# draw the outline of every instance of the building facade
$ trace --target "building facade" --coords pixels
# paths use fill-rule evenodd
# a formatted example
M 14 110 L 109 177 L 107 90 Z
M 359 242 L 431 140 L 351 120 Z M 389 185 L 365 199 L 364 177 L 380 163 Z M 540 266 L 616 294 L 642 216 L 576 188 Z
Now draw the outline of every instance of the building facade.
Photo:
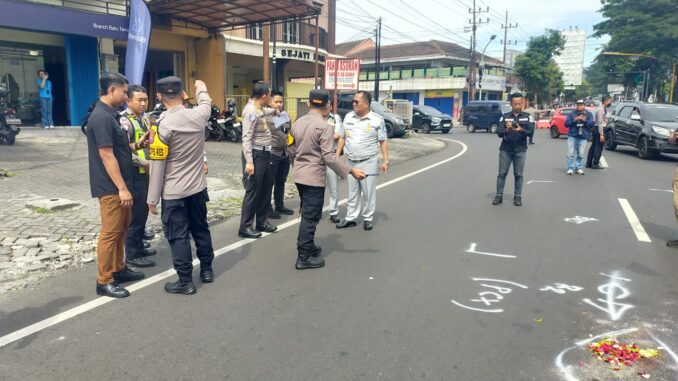
M 582 84 L 585 53 L 586 31 L 575 28 L 571 28 L 568 30 L 562 30 L 561 33 L 565 41 L 565 46 L 558 56 L 554 58 L 563 73 L 563 78 L 566 90 L 573 90 L 578 86 Z

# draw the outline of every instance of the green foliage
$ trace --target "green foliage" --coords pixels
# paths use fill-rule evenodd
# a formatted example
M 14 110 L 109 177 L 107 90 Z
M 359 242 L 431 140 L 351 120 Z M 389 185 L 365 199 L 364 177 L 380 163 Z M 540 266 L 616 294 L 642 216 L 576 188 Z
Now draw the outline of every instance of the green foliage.
M 525 54 L 518 57 L 515 64 L 514 73 L 521 78 L 523 85 L 527 92 L 527 96 L 532 98 L 536 104 L 540 100 L 553 99 L 559 95 L 564 86 L 562 72 L 553 59 L 563 49 L 565 41 L 559 31 L 553 30 L 548 30 L 545 35 L 535 37 L 531 37 L 528 43 L 528 48 Z
M 626 0 L 602 0 L 601 12 L 605 20 L 594 26 L 594 37 L 610 35 L 610 41 L 604 49 L 606 51 L 644 54 L 671 62 L 678 62 L 678 0 L 656 0 L 648 1 Z M 651 88 L 665 91 L 664 95 L 668 93 L 666 84 L 670 79 L 670 64 L 650 59 L 642 58 L 636 61 L 628 57 L 620 57 L 599 55 L 587 76 L 595 88 L 604 87 L 603 83 L 619 83 L 633 87 L 638 86 L 637 74 L 606 74 L 613 70 L 618 72 L 650 70 L 650 84 Z

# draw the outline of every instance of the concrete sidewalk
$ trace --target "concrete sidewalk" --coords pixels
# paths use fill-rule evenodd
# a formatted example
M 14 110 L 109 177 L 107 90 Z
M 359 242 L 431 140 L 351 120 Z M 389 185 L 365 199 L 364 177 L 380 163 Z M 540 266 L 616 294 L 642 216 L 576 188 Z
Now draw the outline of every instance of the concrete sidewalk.
M 39 128 L 24 128 L 13 146 L 0 145 L 0 197 L 3 201 L 0 211 L 0 294 L 30 285 L 57 272 L 86 265 L 96 261 L 96 248 L 100 222 L 98 202 L 90 196 L 86 138 L 78 128 L 58 128 L 46 130 Z M 207 142 L 206 147 L 209 167 L 208 184 L 211 200 L 208 206 L 208 217 L 211 223 L 239 214 L 243 192 L 241 184 L 241 145 L 227 142 Z M 445 144 L 433 138 L 417 135 L 390 141 L 391 160 L 395 164 L 442 149 Z M 157 233 L 161 231 L 159 219 L 149 219 L 148 229 Z M 296 197 L 296 188 L 290 181 L 286 191 L 286 197 Z M 163 238 L 158 233 L 155 240 Z

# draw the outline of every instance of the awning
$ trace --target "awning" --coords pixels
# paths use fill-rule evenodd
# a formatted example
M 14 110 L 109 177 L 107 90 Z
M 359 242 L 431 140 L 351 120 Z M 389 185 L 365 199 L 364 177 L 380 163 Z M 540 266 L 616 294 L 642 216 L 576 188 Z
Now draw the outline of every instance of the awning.
M 164 15 L 190 23 L 195 24 L 212 31 L 219 30 L 232 29 L 254 23 L 264 23 L 295 18 L 315 17 L 321 13 L 322 4 L 311 0 L 278 0 L 266 2 L 259 0 L 145 0 L 152 14 Z

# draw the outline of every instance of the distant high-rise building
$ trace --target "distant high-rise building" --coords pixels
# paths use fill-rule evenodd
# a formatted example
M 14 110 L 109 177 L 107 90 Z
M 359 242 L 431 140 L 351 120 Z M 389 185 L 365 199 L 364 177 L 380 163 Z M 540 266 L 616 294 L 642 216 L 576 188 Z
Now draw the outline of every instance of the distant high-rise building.
M 563 78 L 566 89 L 571 89 L 582 84 L 583 77 L 584 59 L 585 51 L 586 31 L 582 29 L 569 27 L 569 29 L 560 31 L 565 41 L 565 45 L 559 56 L 554 57 L 556 62 L 564 74 Z

